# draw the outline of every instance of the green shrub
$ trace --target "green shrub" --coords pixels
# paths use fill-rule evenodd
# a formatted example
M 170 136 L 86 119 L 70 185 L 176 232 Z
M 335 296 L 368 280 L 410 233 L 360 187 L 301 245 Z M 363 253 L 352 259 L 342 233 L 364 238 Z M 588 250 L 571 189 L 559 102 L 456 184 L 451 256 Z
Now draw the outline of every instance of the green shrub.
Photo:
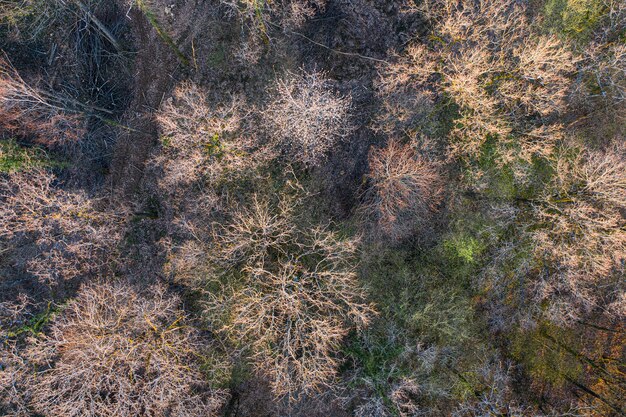
M 532 330 L 526 331 L 520 330 L 511 336 L 512 342 L 511 352 L 513 357 L 521 363 L 526 371 L 536 380 L 542 380 L 557 386 L 563 385 L 567 378 L 575 379 L 584 371 L 581 363 L 574 358 L 569 351 L 576 350 L 578 343 L 575 339 L 573 331 L 544 322 Z
M 51 159 L 42 149 L 35 147 L 25 147 L 21 146 L 12 139 L 7 140 L 0 140 L 0 173 L 12 173 L 22 171 L 26 171 L 33 168 L 54 167 L 64 167 L 63 163 Z
M 563 35 L 574 40 L 583 42 L 587 40 L 599 23 L 606 10 L 606 2 L 599 0 L 548 0 L 543 7 L 543 11 L 545 18 L 545 25 L 548 30 L 558 35 Z
M 455 236 L 448 239 L 444 240 L 443 244 L 444 252 L 447 256 L 447 258 L 456 263 L 459 262 L 463 264 L 473 264 L 477 263 L 477 259 L 484 249 L 484 245 L 475 238 L 471 236 L 463 235 Z
M 458 345 L 472 337 L 473 309 L 468 298 L 458 291 L 441 288 L 436 288 L 425 294 L 423 301 L 418 305 L 410 320 L 410 325 L 422 339 L 435 342 L 442 345 Z

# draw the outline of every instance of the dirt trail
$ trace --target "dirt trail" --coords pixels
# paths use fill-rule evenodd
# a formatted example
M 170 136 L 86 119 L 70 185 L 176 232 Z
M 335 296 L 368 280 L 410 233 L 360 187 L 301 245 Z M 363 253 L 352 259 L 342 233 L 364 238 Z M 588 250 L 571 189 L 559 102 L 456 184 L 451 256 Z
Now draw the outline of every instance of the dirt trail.
M 122 123 L 131 129 L 123 131 L 118 139 L 111 168 L 111 181 L 114 189 L 123 194 L 130 195 L 135 193 L 142 177 L 145 164 L 153 147 L 157 143 L 158 135 L 154 114 L 164 96 L 171 88 L 174 83 L 172 75 L 176 70 L 179 64 L 176 56 L 161 39 L 140 10 L 134 9 L 128 14 L 132 21 L 133 34 L 137 51 L 134 71 L 133 90 L 128 92 L 134 96 Z
M 138 190 L 143 174 L 143 170 L 151 152 L 158 139 L 158 131 L 154 118 L 154 113 L 182 75 L 191 76 L 194 72 L 194 68 L 186 67 L 183 61 L 190 65 L 193 52 L 195 74 L 201 76 L 204 70 L 211 79 L 215 76 L 199 55 L 209 56 L 213 51 L 219 31 L 216 27 L 216 11 L 215 2 L 191 0 L 152 0 L 144 3 L 144 11 L 139 7 L 134 7 L 129 14 L 136 52 L 132 91 L 128 92 L 134 96 L 122 124 L 130 128 L 118 137 L 111 172 L 111 182 L 115 190 L 129 197 Z M 197 63 L 195 53 L 199 54 Z

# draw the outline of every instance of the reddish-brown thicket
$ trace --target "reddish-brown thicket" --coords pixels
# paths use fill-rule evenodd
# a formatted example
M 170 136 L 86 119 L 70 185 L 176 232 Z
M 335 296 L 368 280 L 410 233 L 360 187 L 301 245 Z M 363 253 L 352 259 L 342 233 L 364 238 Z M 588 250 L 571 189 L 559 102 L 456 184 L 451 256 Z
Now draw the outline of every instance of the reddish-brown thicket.
M 273 392 L 278 397 L 314 392 L 331 381 L 339 364 L 336 354 L 344 338 L 351 329 L 366 326 L 373 311 L 364 301 L 364 294 L 357 282 L 355 271 L 356 241 L 343 239 L 325 228 L 300 228 L 294 220 L 292 204 L 282 201 L 280 209 L 256 199 L 252 206 L 235 215 L 231 224 L 216 232 L 215 243 L 208 254 L 223 272 L 217 275 L 213 284 L 221 288 L 220 292 L 212 294 L 206 310 L 214 317 L 221 317 L 222 326 L 218 329 L 238 344 L 243 343 L 251 352 L 256 369 L 260 374 L 269 376 Z
M 159 286 L 151 287 L 140 293 L 130 286 L 118 284 L 88 285 L 52 321 L 50 332 L 34 341 L 26 356 L 36 370 L 33 384 L 29 389 L 33 409 L 50 417 L 95 416 L 177 416 L 184 417 L 216 415 L 227 397 L 224 390 L 210 388 L 200 367 L 203 362 L 211 361 L 215 373 L 224 372 L 228 367 L 208 351 L 206 341 L 200 337 L 198 330 L 191 326 L 178 298 Z
M 431 219 L 441 200 L 443 188 L 443 183 L 436 163 L 418 154 L 411 144 L 402 145 L 398 140 L 392 140 L 383 148 L 373 149 L 369 156 L 369 172 L 368 176 L 371 182 L 371 192 L 370 201 L 367 205 L 367 210 L 376 219 L 378 226 L 382 233 L 393 240 L 398 240 L 408 236 L 420 225 Z
M 351 97 L 337 94 L 332 90 L 331 85 L 323 73 L 305 73 L 299 74 L 290 74 L 284 79 L 278 81 L 273 95 L 273 99 L 264 113 L 266 122 L 269 129 L 269 134 L 274 140 L 278 149 L 287 154 L 290 161 L 299 162 L 308 166 L 315 166 L 320 164 L 328 152 L 341 140 L 346 138 L 354 129 L 350 119 Z
M 624 289 L 609 283 L 618 281 L 624 270 L 624 262 L 626 258 L 626 232 L 624 228 L 626 204 L 626 153 L 622 143 L 601 151 L 589 151 L 562 153 L 556 157 L 554 186 L 535 207 L 535 214 L 543 226 L 532 231 L 532 238 L 536 245 L 536 254 L 553 267 L 536 286 L 537 302 L 550 300 L 550 308 L 547 312 L 551 319 L 560 323 L 572 323 L 596 308 L 623 320 Z
M 22 78 L 12 65 L 0 56 L 0 128 L 14 134 L 30 138 L 39 143 L 50 146 L 78 140 L 83 132 L 82 120 L 78 114 L 70 109 L 62 99 L 53 94 L 31 86 L 26 82 Z
M 73 280 L 110 271 L 115 265 L 116 246 L 119 241 L 124 217 L 123 213 L 101 212 L 94 207 L 96 201 L 89 198 L 85 193 L 63 190 L 54 186 L 55 176 L 44 170 L 36 169 L 31 171 L 11 174 L 0 178 L 0 250 L 7 259 L 11 258 L 25 264 L 26 270 L 45 284 L 54 287 L 66 280 Z

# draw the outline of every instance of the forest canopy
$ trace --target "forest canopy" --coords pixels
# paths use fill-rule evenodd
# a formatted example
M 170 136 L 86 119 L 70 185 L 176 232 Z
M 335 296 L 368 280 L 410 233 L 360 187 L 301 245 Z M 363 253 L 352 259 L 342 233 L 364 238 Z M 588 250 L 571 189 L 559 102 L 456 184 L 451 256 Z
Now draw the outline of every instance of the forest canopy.
M 0 415 L 10 417 L 223 417 L 622 416 L 626 409 L 626 2 L 613 0 L 0 0 Z

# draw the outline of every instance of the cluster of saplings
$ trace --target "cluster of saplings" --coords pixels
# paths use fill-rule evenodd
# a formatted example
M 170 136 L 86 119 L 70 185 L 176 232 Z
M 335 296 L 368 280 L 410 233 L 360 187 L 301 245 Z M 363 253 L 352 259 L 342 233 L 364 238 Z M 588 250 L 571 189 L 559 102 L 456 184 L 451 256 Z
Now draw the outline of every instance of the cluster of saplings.
M 617 416 L 626 412 L 625 350 L 626 290 L 626 3 L 610 0 L 392 0 L 213 0 L 209 10 L 195 1 L 0 0 L 0 287 L 0 415 L 17 417 L 140 416 L 353 416 L 357 417 L 470 416 Z M 379 41 L 361 33 L 373 23 L 408 34 Z M 220 32 L 218 45 L 203 45 L 193 25 Z M 151 48 L 171 74 L 149 61 Z M 335 24 L 335 40 L 317 35 Z

